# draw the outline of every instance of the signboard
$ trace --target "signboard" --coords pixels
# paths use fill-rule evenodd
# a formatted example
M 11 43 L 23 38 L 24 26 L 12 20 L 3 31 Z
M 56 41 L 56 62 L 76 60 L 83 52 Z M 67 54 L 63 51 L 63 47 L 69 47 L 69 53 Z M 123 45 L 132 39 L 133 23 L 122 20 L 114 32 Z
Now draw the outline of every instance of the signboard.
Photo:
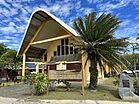
M 65 63 L 61 63 L 56 65 L 56 70 L 66 70 L 67 69 L 67 65 Z
M 56 80 L 60 79 L 67 80 L 81 80 L 82 79 L 82 75 L 81 71 L 77 72 L 76 72 L 73 70 L 67 70 L 63 71 L 65 70 L 61 71 L 62 70 L 58 71 L 54 70 L 49 70 L 49 76 L 50 80 L 55 80 L 56 78 Z
M 123 87 L 128 87 L 129 88 L 130 87 L 129 80 L 122 80 L 123 84 Z

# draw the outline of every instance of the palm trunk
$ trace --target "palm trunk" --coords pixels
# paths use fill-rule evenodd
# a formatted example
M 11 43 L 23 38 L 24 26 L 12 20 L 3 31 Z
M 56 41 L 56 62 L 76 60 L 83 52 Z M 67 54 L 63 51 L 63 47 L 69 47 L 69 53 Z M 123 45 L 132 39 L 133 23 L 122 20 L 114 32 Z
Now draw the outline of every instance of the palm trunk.
M 92 90 L 96 90 L 97 87 L 98 77 L 97 62 L 95 58 L 95 57 L 92 56 L 90 59 L 90 65 L 89 69 L 90 75 L 90 80 L 89 89 Z

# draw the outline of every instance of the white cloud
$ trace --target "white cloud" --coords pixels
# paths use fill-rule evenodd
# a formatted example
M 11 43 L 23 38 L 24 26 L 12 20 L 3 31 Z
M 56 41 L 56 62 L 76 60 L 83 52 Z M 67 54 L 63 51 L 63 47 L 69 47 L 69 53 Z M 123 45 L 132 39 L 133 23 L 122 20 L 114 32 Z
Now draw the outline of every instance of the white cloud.
M 0 31 L 4 34 L 9 34 L 16 33 L 17 29 L 16 31 L 16 28 L 11 26 L 12 27 L 0 27 Z
M 13 19 L 9 18 L 6 18 L 2 20 L 1 19 L 1 23 L 5 23 L 3 22 L 8 23 Z
M 116 1 L 119 2 L 114 4 L 109 1 L 105 3 L 101 4 L 103 3 L 97 5 L 97 8 L 101 10 L 102 11 L 110 11 L 114 9 L 118 9 L 126 6 L 132 1 L 130 0 L 118 0 Z
M 75 7 L 74 5 L 75 9 L 76 10 L 77 10 L 81 8 L 81 1 L 77 1 L 79 2 L 75 3 Z
M 139 19 L 139 14 L 137 14 L 135 18 L 135 19 Z
M 73 7 L 72 3 L 68 3 L 62 4 L 60 3 L 62 2 L 55 4 L 50 7 L 49 7 L 48 11 L 55 13 L 56 15 L 61 16 L 67 17 L 70 13 L 74 6 Z M 47 7 L 46 6 L 46 8 L 47 8 Z
M 52 0 L 44 0 L 44 2 L 48 5 L 52 5 Z
M 129 38 L 129 42 L 134 43 L 139 43 L 139 40 L 135 39 L 138 37 L 135 36 L 133 36 Z
M 17 31 L 16 33 L 24 33 L 26 28 L 26 25 L 21 25 L 16 27 Z
M 121 28 L 117 31 L 116 32 L 116 37 L 120 37 L 118 38 L 123 37 L 132 37 L 138 34 L 139 32 L 139 24 L 137 23 L 130 23 L 130 25 L 126 27 L 122 28 Z
M 10 7 L 12 8 L 8 7 L 10 8 L 0 7 L 0 14 L 8 18 L 18 14 L 18 9 L 14 8 Z
M 5 1 L 7 0 L 0 0 L 0 4 L 8 8 L 9 7 L 11 6 Z
M 123 27 L 129 25 L 131 22 L 131 20 L 127 19 L 121 22 L 123 23 L 119 24 Z
M 12 36 L 17 37 L 21 36 L 19 35 L 21 34 L 15 34 Z
M 87 0 L 87 2 L 92 3 L 100 3 L 104 1 L 102 0 Z
M 18 37 L 14 37 L 13 35 L 8 35 L 10 36 L 3 36 L 4 39 L 10 40 L 18 40 Z M 15 42 L 16 41 L 14 41 L 14 42 Z
M 8 45 L 8 48 L 18 50 L 19 46 L 20 46 L 19 43 L 12 43 Z
M 85 8 L 83 12 L 84 15 L 90 13 L 95 9 L 91 8 Z
M 0 39 L 0 43 L 6 43 L 10 42 L 10 40 L 4 39 Z

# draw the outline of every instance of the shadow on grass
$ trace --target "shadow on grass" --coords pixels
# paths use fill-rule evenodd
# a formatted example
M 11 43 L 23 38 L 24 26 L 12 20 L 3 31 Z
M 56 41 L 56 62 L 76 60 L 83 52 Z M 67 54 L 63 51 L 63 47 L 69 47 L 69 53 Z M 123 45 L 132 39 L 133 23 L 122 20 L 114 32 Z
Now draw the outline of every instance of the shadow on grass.
M 120 100 L 120 95 L 119 97 L 118 89 L 114 86 L 100 85 L 98 85 L 98 90 L 101 92 L 105 91 L 110 93 L 114 98 L 115 96 L 115 98 Z

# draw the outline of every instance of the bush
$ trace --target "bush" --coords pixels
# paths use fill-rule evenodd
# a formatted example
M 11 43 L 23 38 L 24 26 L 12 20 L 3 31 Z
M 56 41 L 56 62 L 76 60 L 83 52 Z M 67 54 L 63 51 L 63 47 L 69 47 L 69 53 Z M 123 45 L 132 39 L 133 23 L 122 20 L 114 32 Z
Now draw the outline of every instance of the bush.
M 31 86 L 33 87 L 30 87 L 35 89 L 35 95 L 40 95 L 44 93 L 46 86 L 48 83 L 48 77 L 44 74 L 39 74 L 41 73 L 37 74 L 31 74 L 26 77 L 26 83 L 30 85 Z
M 135 92 L 138 96 L 139 94 L 139 80 L 135 79 L 134 82 L 134 86 Z
M 113 82 L 114 85 L 117 86 L 119 85 L 119 80 L 120 80 L 118 76 L 116 76 Z

